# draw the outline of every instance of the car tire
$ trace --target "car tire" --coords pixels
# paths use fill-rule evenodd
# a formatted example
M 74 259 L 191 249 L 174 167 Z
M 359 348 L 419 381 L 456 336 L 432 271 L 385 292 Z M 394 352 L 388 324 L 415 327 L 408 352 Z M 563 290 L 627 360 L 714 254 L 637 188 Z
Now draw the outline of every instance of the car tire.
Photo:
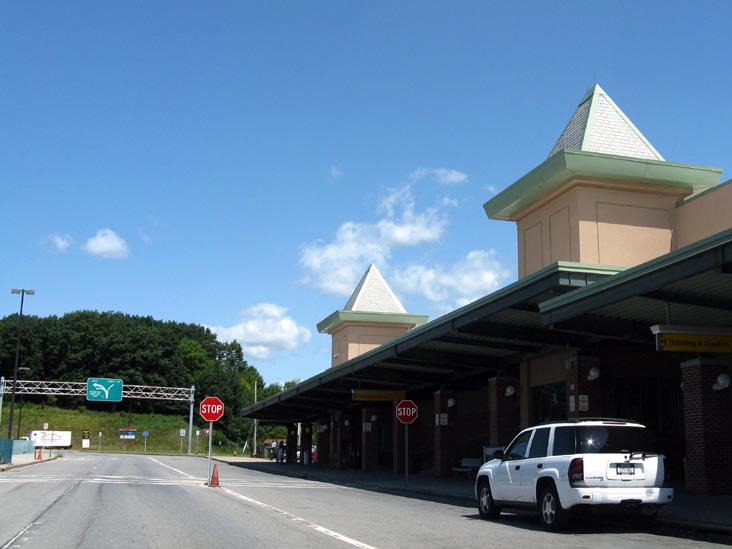
M 499 518 L 501 511 L 500 507 L 496 505 L 493 499 L 488 479 L 482 479 L 478 486 L 478 509 L 480 517 L 484 519 L 494 519 Z
M 570 516 L 569 512 L 563 508 L 554 485 L 550 484 L 545 487 L 542 491 L 539 503 L 539 509 L 542 525 L 546 531 L 557 531 L 563 529 L 566 525 Z

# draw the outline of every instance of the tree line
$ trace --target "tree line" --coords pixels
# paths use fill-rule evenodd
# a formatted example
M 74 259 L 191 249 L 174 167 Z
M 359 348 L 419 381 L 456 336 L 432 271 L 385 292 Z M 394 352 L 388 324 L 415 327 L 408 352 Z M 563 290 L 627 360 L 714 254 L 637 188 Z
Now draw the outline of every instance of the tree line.
M 88 377 L 119 378 L 126 384 L 168 387 L 195 387 L 196 404 L 207 395 L 217 395 L 226 405 L 226 414 L 217 423 L 217 430 L 232 441 L 242 442 L 251 438 L 252 421 L 239 416 L 239 411 L 254 402 L 254 387 L 257 386 L 258 400 L 262 400 L 296 384 L 297 380 L 280 384 L 266 384 L 257 369 L 245 360 L 243 350 L 239 342 L 219 342 L 214 333 L 200 325 L 159 320 L 115 312 L 78 311 L 60 316 L 39 317 L 22 316 L 18 379 L 45 381 L 86 381 Z M 185 402 L 139 400 L 128 399 L 121 403 L 87 402 L 77 397 L 53 397 L 25 396 L 26 400 L 35 400 L 66 407 L 86 407 L 92 409 L 146 413 L 187 414 L 189 404 Z M 12 381 L 18 331 L 18 315 L 14 314 L 0 319 L 0 375 Z M 262 427 L 258 431 L 258 439 L 285 436 L 284 427 Z M 205 424 L 195 413 L 199 425 Z

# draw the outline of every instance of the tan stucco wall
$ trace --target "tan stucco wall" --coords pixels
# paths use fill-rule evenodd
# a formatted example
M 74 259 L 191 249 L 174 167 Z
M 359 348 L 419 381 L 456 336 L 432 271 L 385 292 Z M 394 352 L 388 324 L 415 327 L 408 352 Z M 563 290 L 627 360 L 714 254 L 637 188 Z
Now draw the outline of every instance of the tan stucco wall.
M 397 324 L 370 324 L 348 323 L 332 333 L 332 359 L 331 366 L 333 367 L 363 354 L 402 335 L 411 329 L 414 325 Z
M 541 203 L 533 205 L 531 209 L 517 217 L 519 253 L 519 277 L 522 278 L 556 261 L 569 261 L 614 266 L 631 267 L 667 253 L 675 248 L 676 203 L 688 192 L 657 186 L 626 184 L 620 182 L 583 180 L 576 177 Z
M 677 209 L 677 238 L 679 247 L 693 243 L 732 227 L 732 179 L 680 205 Z

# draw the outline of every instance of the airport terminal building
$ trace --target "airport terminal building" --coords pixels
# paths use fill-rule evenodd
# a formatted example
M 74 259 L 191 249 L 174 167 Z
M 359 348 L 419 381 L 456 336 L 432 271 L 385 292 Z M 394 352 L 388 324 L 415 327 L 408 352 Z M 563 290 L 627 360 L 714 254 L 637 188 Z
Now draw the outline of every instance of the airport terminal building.
M 404 426 L 395 417 L 395 405 L 403 398 L 416 402 L 419 416 L 409 428 L 409 471 L 448 477 L 464 458 L 482 458 L 492 448 L 505 446 L 521 427 L 554 420 L 581 417 L 617 417 L 641 421 L 657 434 L 660 450 L 668 457 L 673 477 L 684 480 L 688 492 L 699 494 L 732 494 L 732 387 L 732 181 L 720 183 L 721 169 L 666 161 L 599 85 L 585 94 L 546 160 L 483 205 L 488 218 L 516 223 L 520 279 L 512 284 L 437 319 L 407 312 L 374 265 L 370 266 L 344 308 L 327 316 L 317 328 L 332 337 L 332 367 L 291 389 L 244 409 L 243 416 L 288 426 L 288 447 L 296 446 L 297 424 L 301 424 L 302 448 L 308 448 L 317 432 L 318 462 L 333 467 L 404 472 Z

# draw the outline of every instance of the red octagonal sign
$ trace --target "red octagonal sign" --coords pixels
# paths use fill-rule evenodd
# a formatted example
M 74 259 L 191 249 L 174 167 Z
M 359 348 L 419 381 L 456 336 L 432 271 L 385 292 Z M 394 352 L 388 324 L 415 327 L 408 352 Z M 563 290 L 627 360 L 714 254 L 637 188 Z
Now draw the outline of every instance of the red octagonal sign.
M 417 419 L 418 413 L 418 407 L 412 400 L 401 400 L 396 406 L 395 411 L 397 419 L 404 424 L 411 424 Z
M 224 403 L 217 397 L 206 397 L 200 404 L 199 412 L 204 419 L 211 422 L 219 420 L 224 415 Z

